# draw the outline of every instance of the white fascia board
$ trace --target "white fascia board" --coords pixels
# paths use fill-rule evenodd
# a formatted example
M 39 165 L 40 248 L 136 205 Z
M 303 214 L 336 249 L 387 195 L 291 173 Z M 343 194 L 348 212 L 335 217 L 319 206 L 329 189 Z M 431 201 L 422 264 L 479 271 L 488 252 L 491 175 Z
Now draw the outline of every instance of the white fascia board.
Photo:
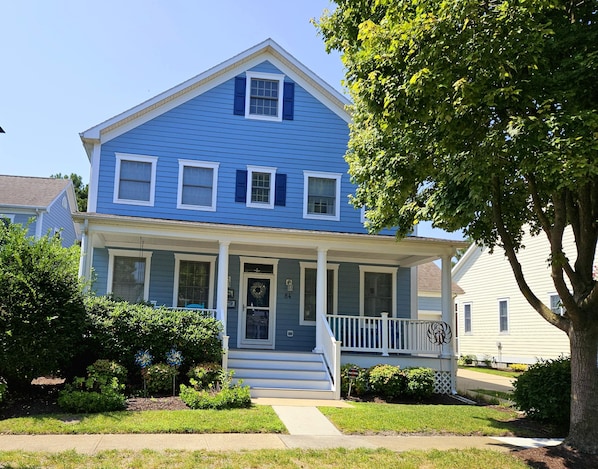
M 298 84 L 307 90 L 348 123 L 351 117 L 344 107 L 351 103 L 341 94 L 303 65 L 271 39 L 269 39 L 152 98 L 79 134 L 89 157 L 94 143 L 100 142 L 104 143 L 140 125 L 217 86 L 266 60 L 269 61 Z
M 475 259 L 471 259 L 475 254 L 479 255 L 482 251 L 482 247 L 476 244 L 477 243 L 472 243 L 469 247 L 465 253 L 459 260 L 453 268 L 451 272 L 452 278 L 453 276 L 453 281 L 458 283 L 458 278 L 460 278 L 464 272 L 460 272 L 465 268 L 465 266 L 470 264 Z

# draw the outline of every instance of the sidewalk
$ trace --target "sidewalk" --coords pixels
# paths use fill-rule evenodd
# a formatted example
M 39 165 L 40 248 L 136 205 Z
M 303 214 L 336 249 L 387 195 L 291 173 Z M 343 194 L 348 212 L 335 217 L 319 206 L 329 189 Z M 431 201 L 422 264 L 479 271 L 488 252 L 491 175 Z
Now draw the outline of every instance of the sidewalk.
M 462 393 L 477 389 L 481 389 L 504 392 L 513 392 L 513 378 L 509 378 L 497 375 L 475 371 L 465 368 L 459 368 L 457 371 L 457 392 Z
M 342 435 L 316 407 L 333 405 L 343 407 L 351 407 L 346 401 L 326 401 L 283 399 L 257 399 L 253 402 L 259 405 L 272 405 L 275 411 L 288 429 L 289 434 L 141 434 L 63 435 L 1 435 L 0 440 L 0 451 L 15 450 L 57 452 L 72 450 L 85 454 L 94 454 L 101 451 L 112 450 L 141 450 L 146 449 L 161 451 L 169 449 L 195 451 L 201 450 L 216 451 L 232 451 L 266 449 L 282 449 L 297 448 L 310 449 L 345 448 L 349 449 L 362 448 L 376 449 L 383 448 L 398 452 L 403 451 L 436 449 L 440 450 L 473 448 L 492 449 L 506 452 L 516 448 L 524 448 L 559 444 L 560 440 L 550 439 L 444 436 L 376 436 Z

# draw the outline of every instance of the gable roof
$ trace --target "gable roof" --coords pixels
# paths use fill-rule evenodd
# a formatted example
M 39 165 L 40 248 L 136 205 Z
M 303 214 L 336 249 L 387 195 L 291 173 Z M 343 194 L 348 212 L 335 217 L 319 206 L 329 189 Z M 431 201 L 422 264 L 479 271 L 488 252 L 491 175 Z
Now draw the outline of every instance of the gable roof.
M 74 196 L 74 189 L 72 189 L 72 182 L 68 179 L 49 178 L 0 175 L 0 207 L 39 209 L 47 209 L 67 188 L 70 184 Z M 74 199 L 71 199 L 71 211 L 75 211 L 73 204 Z
M 418 282 L 418 290 L 421 292 L 441 292 L 441 269 L 433 262 L 428 262 L 430 263 L 422 264 L 417 266 Z M 459 285 L 452 281 L 452 294 L 463 294 L 464 292 Z
M 272 39 L 267 39 L 262 42 L 218 65 L 136 106 L 79 134 L 90 160 L 94 144 L 106 142 L 195 97 L 253 67 L 267 60 L 286 74 L 291 79 L 317 98 L 346 122 L 350 122 L 350 116 L 346 108 L 350 101 L 297 60 Z

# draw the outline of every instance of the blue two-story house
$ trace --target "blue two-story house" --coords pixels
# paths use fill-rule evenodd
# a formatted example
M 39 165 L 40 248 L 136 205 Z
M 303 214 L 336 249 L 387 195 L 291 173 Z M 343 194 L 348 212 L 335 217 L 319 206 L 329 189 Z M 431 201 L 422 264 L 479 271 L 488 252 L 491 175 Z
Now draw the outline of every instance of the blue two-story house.
M 223 324 L 224 364 L 251 386 L 253 396 L 291 396 L 339 398 L 339 364 L 349 362 L 367 365 L 389 361 L 403 366 L 422 365 L 438 368 L 437 390 L 447 392 L 454 388 L 450 259 L 461 243 L 413 236 L 398 242 L 391 232 L 373 236 L 363 227 L 364 213 L 349 204 L 348 195 L 354 192 L 343 156 L 349 139 L 347 100 L 273 41 L 268 39 L 229 60 L 80 134 L 91 164 L 88 212 L 76 216 L 83 232 L 81 274 L 94 280 L 94 290 L 100 294 L 109 293 L 133 302 L 146 301 L 173 308 L 193 308 L 213 313 Z M 419 321 L 417 315 L 416 265 L 439 258 L 443 260 L 443 321 Z

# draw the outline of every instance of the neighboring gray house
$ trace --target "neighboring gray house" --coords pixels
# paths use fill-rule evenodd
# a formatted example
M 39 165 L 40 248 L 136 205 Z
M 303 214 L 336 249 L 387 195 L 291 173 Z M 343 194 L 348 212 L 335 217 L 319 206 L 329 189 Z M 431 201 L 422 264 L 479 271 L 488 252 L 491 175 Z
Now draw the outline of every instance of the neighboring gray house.
M 432 321 L 442 320 L 442 305 L 441 284 L 442 270 L 433 262 L 428 263 L 417 266 L 417 279 L 418 303 L 417 308 L 418 314 L 417 319 L 422 320 L 434 320 Z M 464 292 L 458 284 L 454 282 L 452 284 L 452 295 L 453 299 L 458 295 L 462 295 Z
M 30 222 L 28 234 L 37 238 L 41 237 L 49 233 L 60 235 L 63 246 L 67 247 L 72 245 L 78 240 L 78 234 L 72 216 L 77 210 L 76 198 L 72 182 L 68 179 L 0 175 L 0 217 L 8 218 L 10 222 L 25 225 Z

